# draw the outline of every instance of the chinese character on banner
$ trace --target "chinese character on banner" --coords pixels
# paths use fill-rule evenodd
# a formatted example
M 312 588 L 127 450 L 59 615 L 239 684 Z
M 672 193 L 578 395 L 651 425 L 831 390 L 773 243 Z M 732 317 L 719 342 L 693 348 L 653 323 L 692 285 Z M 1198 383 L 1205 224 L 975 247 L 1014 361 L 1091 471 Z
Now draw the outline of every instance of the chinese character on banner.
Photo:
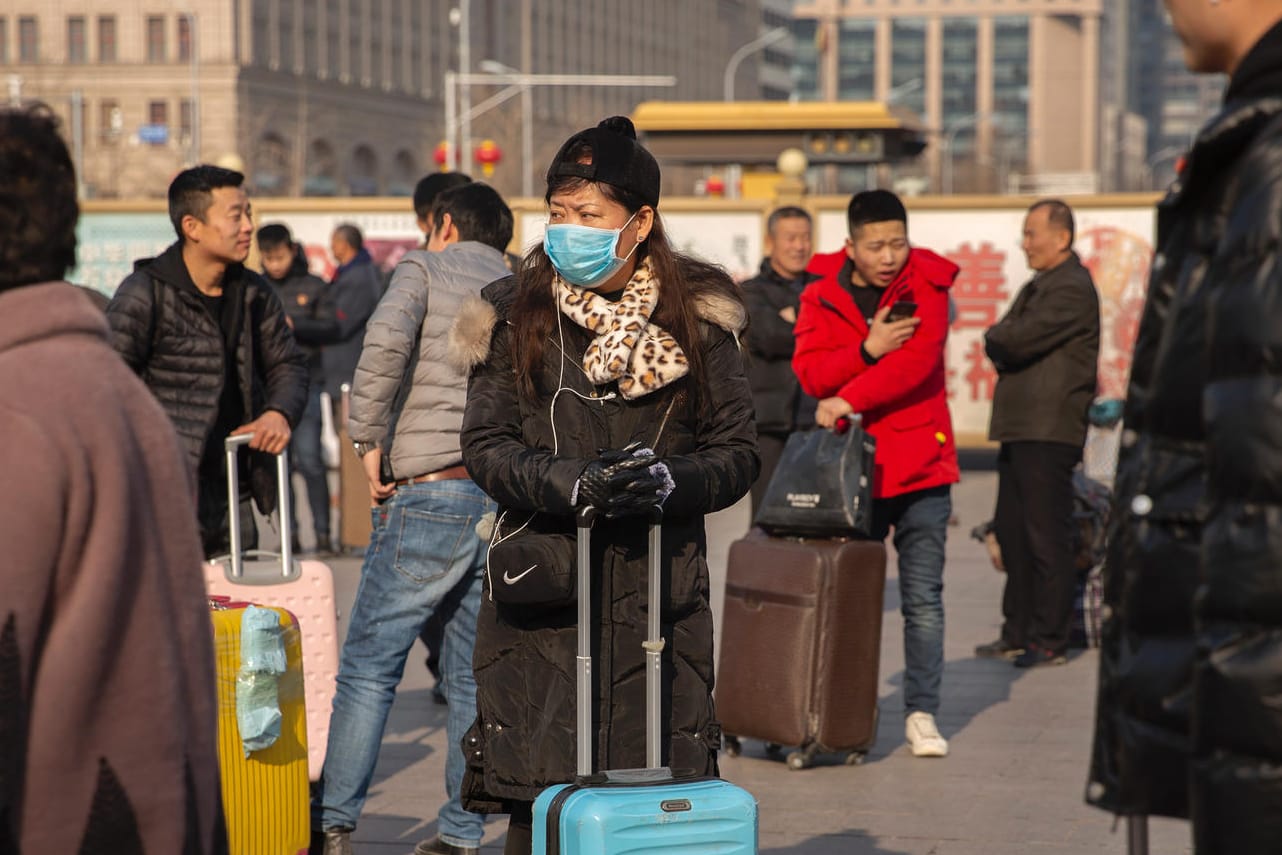
M 1085 228 L 1078 243 L 1083 263 L 1089 270 L 1100 294 L 1102 331 L 1100 357 L 1098 393 L 1099 397 L 1116 398 L 1125 397 L 1131 357 L 1143 308 L 1152 255 L 1152 246 L 1144 236 L 1111 226 Z
M 970 396 L 971 401 L 991 401 L 994 395 L 997 376 L 997 372 L 987 358 L 981 340 L 975 339 L 966 351 L 965 356 L 967 367 L 964 377 L 969 386 Z
M 952 326 L 954 330 L 971 329 L 987 329 L 997 322 L 1000 308 L 1008 298 L 1004 268 L 1006 255 L 987 241 L 974 248 L 967 242 L 946 256 L 961 268 L 951 291 L 957 310 L 956 318 Z

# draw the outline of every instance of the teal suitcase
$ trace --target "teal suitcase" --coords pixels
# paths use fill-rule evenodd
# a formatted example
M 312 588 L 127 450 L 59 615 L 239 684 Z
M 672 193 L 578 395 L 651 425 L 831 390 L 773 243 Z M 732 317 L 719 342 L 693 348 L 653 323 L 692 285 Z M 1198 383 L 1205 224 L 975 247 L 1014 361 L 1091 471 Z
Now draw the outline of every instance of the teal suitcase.
M 533 807 L 533 855 L 609 855 L 613 853 L 719 853 L 723 855 L 754 855 L 758 850 L 758 816 L 756 800 L 748 792 L 728 782 L 710 777 L 674 777 L 670 770 L 662 766 L 659 741 L 661 706 L 659 687 L 662 646 L 659 609 L 650 609 L 648 620 L 646 706 L 647 769 L 591 772 L 591 655 L 587 639 L 590 545 L 591 509 L 579 514 L 577 547 L 579 608 L 577 727 L 578 776 L 574 782 L 550 787 L 538 795 Z M 660 544 L 661 518 L 657 511 L 650 525 L 649 603 L 661 602 Z

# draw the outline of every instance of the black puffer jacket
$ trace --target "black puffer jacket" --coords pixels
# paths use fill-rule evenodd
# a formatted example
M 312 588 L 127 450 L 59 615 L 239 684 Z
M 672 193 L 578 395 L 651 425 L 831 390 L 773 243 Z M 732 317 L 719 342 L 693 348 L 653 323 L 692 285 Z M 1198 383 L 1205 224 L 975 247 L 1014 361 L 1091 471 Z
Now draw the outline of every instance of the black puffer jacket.
M 310 272 L 306 256 L 300 244 L 296 249 L 295 256 L 285 276 L 280 281 L 264 274 L 264 278 L 275 287 L 285 312 L 292 322 L 295 340 L 307 359 L 312 387 L 319 390 L 323 387 L 324 380 L 321 345 L 326 344 L 326 340 L 308 340 L 304 330 L 311 324 L 325 320 L 326 298 L 329 286 L 324 280 Z
M 817 401 L 802 391 L 791 365 L 795 343 L 792 324 L 781 317 L 780 312 L 789 306 L 795 313 L 800 311 L 800 296 L 806 285 L 820 278 L 818 274 L 804 273 L 795 280 L 787 280 L 774 270 L 769 258 L 765 258 L 758 275 L 740 284 L 750 323 L 744 342 L 750 356 L 747 371 L 753 396 L 758 432 L 785 433 L 813 427 Z
M 225 377 L 224 340 L 219 324 L 209 313 L 186 269 L 178 242 L 156 258 L 137 261 L 134 272 L 122 282 L 107 309 L 114 347 L 153 392 L 173 422 L 195 477 L 216 420 Z M 280 412 L 293 427 L 305 408 L 307 389 L 307 363 L 286 323 L 283 308 L 273 289 L 257 274 L 239 265 L 230 265 L 223 280 L 224 296 L 239 297 L 235 356 L 245 422 L 270 409 Z M 251 474 L 252 493 L 265 514 L 275 507 L 274 464 L 269 456 L 254 453 Z
M 706 379 L 698 412 L 691 402 L 688 377 L 633 401 L 600 398 L 615 387 L 593 387 L 580 366 L 590 335 L 563 317 L 564 363 L 555 335 L 546 348 L 540 388 L 556 390 L 559 376 L 568 390 L 556 397 L 553 426 L 549 397 L 534 402 L 517 392 L 508 327 L 503 321 L 516 281 L 511 277 L 486 287 L 483 296 L 498 308 L 499 321 L 485 362 L 472 373 L 461 439 L 464 461 L 476 482 L 503 507 L 518 515 L 535 509 L 564 518 L 566 531 L 573 527 L 571 493 L 581 470 L 603 448 L 621 448 L 637 437 L 653 447 L 669 466 L 677 487 L 666 501 L 663 529 L 664 607 L 664 762 L 674 768 L 715 775 L 721 735 L 713 707 L 713 632 L 703 515 L 732 504 L 747 492 L 759 472 L 751 399 L 736 338 L 744 323 L 743 306 L 729 297 L 700 301 Z M 470 762 L 464 805 L 479 811 L 503 811 L 510 800 L 530 801 L 549 784 L 573 780 L 576 766 L 576 606 L 542 609 L 496 605 L 487 594 L 481 608 L 474 656 L 479 721 L 470 736 L 479 739 L 483 763 Z M 596 768 L 633 768 L 645 766 L 643 640 L 646 633 L 646 523 L 635 519 L 598 524 L 593 533 L 594 601 L 598 738 L 595 748 Z
M 1133 361 L 1105 578 L 1105 609 L 1096 731 L 1088 801 L 1118 814 L 1192 815 L 1198 853 L 1276 854 L 1282 835 L 1282 499 L 1282 188 L 1282 28 L 1279 24 L 1238 68 L 1221 113 L 1202 130 L 1174 187 L 1158 208 L 1158 248 Z

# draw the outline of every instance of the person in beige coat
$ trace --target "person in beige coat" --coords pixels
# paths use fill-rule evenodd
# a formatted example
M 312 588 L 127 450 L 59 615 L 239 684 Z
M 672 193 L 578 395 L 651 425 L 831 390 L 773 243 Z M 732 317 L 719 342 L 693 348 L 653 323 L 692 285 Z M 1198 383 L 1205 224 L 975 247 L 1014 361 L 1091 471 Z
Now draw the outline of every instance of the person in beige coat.
M 0 565 L 0 853 L 223 853 L 227 849 L 217 766 L 214 660 L 194 506 L 194 489 L 172 425 L 146 387 L 112 350 L 105 318 L 81 290 L 60 280 L 75 261 L 77 208 L 74 169 L 51 112 L 39 108 L 0 110 L 0 434 L 0 541 L 5 553 Z

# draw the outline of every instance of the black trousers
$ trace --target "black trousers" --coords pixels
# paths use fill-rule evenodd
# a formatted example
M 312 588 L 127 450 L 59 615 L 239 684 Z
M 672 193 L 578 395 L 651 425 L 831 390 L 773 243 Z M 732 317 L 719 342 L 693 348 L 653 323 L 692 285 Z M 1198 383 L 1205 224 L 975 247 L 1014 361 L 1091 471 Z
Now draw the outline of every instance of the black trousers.
M 1025 441 L 1002 443 L 998 460 L 999 485 L 995 518 L 995 529 L 1007 575 L 1002 604 L 1004 623 L 1001 638 L 1013 647 L 1027 647 L 1030 643 L 1058 654 L 1066 651 L 1072 614 L 1076 575 L 1072 543 L 1072 473 L 1081 456 L 1081 448 L 1058 442 Z
M 751 511 L 754 518 L 764 498 L 767 488 L 777 466 L 787 439 L 790 434 L 786 432 L 758 432 L 758 443 L 761 466 L 759 477 L 751 488 Z

